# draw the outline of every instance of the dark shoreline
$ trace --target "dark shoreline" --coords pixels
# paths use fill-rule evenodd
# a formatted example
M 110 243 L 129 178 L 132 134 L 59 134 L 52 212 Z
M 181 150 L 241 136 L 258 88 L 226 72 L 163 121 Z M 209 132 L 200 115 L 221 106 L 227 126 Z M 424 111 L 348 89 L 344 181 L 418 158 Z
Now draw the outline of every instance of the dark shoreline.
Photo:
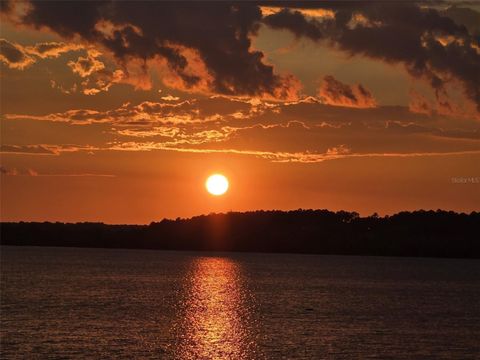
M 61 223 L 37 222 L 1 223 L 1 245 L 128 249 L 229 252 L 280 253 L 338 255 L 351 255 L 450 258 L 480 258 L 480 213 L 461 214 L 450 211 L 427 211 L 403 212 L 390 216 L 380 217 L 376 216 L 362 217 L 353 212 L 320 210 L 296 210 L 292 211 L 260 211 L 240 213 L 213 214 L 184 219 L 164 220 L 146 225 L 108 225 L 101 223 Z

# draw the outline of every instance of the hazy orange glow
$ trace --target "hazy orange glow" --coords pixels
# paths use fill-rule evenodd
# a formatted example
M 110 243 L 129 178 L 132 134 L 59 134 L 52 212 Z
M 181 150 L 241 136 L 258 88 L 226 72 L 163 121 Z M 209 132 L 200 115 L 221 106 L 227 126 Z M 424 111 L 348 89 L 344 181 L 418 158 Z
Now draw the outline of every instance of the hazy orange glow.
M 205 185 L 208 192 L 213 195 L 218 196 L 225 194 L 229 187 L 229 183 L 228 179 L 224 176 L 220 174 L 216 174 L 209 176 L 208 179 L 207 178 Z
M 148 223 L 166 218 L 187 217 L 214 212 L 310 208 L 356 211 L 363 215 L 396 213 L 403 210 L 442 209 L 469 212 L 479 209 L 480 199 L 480 120 L 478 28 L 462 20 L 457 12 L 409 4 L 405 5 L 412 13 L 412 31 L 405 32 L 400 17 L 389 17 L 388 2 L 371 6 L 385 7 L 385 12 L 372 12 L 369 5 L 350 6 L 338 12 L 333 2 L 315 2 L 304 9 L 288 3 L 262 7 L 253 2 L 244 2 L 245 12 L 226 2 L 176 6 L 170 2 L 90 2 L 54 6 L 42 1 L 31 7 L 27 0 L 22 8 L 2 6 L 0 57 L 1 221 L 98 221 L 112 223 Z M 74 4 L 94 18 L 69 19 Z M 204 180 L 218 171 L 228 175 L 228 179 L 204 184 Z M 442 27 L 454 20 L 460 28 L 449 33 Z M 433 12 L 438 23 L 425 25 Z

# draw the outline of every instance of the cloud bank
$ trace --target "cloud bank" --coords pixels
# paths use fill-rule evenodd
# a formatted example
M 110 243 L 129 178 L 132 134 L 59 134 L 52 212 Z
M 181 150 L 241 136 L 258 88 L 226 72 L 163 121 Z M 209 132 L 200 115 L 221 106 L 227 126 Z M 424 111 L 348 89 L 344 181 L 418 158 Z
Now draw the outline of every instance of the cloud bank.
M 422 4 L 414 2 L 342 2 L 297 2 L 297 7 L 311 8 L 315 7 L 333 11 L 335 16 L 320 19 L 306 15 L 301 11 L 289 9 L 287 4 L 279 2 L 277 11 L 266 16 L 263 21 L 272 28 L 288 30 L 298 37 L 303 37 L 341 50 L 352 56 L 363 56 L 391 63 L 402 63 L 412 77 L 426 79 L 439 97 L 447 98 L 446 85 L 454 78 L 462 84 L 465 95 L 477 105 L 477 111 L 480 111 L 480 37 L 469 32 L 466 26 L 457 23 L 440 11 Z
M 123 1 L 115 2 L 63 2 L 31 1 L 27 11 L 22 15 L 15 14 L 15 19 L 22 24 L 38 29 L 46 28 L 57 33 L 66 39 L 78 39 L 110 51 L 127 72 L 130 65 L 135 62 L 146 69 L 148 64 L 166 64 L 171 74 L 170 84 L 187 89 L 205 88 L 211 92 L 228 95 L 268 96 L 282 99 L 295 97 L 298 85 L 292 77 L 275 74 L 272 66 L 265 62 L 263 53 L 252 48 L 251 37 L 256 35 L 260 26 L 262 15 L 258 6 L 246 3 L 208 3 L 146 2 L 140 3 Z M 3 12 L 12 15 L 12 7 L 4 6 Z
M 194 153 L 220 153 L 245 155 L 259 157 L 270 161 L 310 163 L 345 158 L 384 156 L 437 156 L 461 154 L 475 154 L 480 152 L 480 127 L 476 121 L 467 121 L 459 124 L 437 114 L 426 114 L 412 113 L 405 107 L 361 107 L 329 106 L 314 98 L 306 98 L 301 101 L 281 103 L 224 97 L 211 97 L 185 100 L 169 98 L 158 102 L 145 101 L 138 104 L 126 103 L 119 107 L 108 110 L 75 109 L 64 112 L 41 115 L 8 114 L 4 117 L 13 124 L 25 120 L 42 122 L 47 126 L 54 123 L 88 126 L 101 124 L 111 136 L 105 139 L 103 143 L 92 146 L 86 144 L 2 145 L 2 152 L 19 154 L 60 155 L 65 152 L 132 151 L 172 151 Z
M 182 3 L 165 1 L 140 3 L 123 1 L 61 2 L 38 1 L 32 0 L 19 11 L 8 2 L 2 2 L 2 14 L 16 23 L 39 29 L 48 29 L 68 40 L 84 43 L 109 52 L 123 69 L 122 82 L 130 82 L 138 88 L 151 87 L 147 74 L 149 68 L 160 68 L 165 85 L 183 90 L 227 95 L 264 97 L 280 100 L 295 100 L 300 96 L 301 84 L 291 75 L 277 73 L 272 65 L 266 61 L 265 54 L 252 46 L 252 39 L 263 25 L 276 29 L 289 31 L 299 38 L 307 38 L 321 45 L 335 48 L 353 56 L 362 56 L 386 62 L 403 64 L 413 79 L 425 79 L 435 91 L 439 105 L 445 109 L 453 108 L 446 86 L 454 80 L 459 82 L 467 99 L 476 105 L 476 111 L 480 113 L 480 37 L 475 21 L 480 15 L 473 10 L 454 6 L 441 10 L 435 8 L 428 2 L 368 2 L 350 1 L 328 2 L 196 2 Z M 32 62 L 32 56 L 13 44 L 3 41 L 1 60 L 18 69 L 26 67 Z M 349 106 L 363 106 L 362 101 L 367 100 L 367 106 L 374 106 L 369 96 L 360 86 L 338 99 L 327 96 L 330 101 Z M 91 58 L 80 58 L 70 66 L 80 75 L 90 73 L 101 66 Z M 62 49 L 51 44 L 36 49 L 38 55 L 51 54 Z M 91 94 L 103 89 L 92 86 Z M 339 89 L 338 84 L 327 81 L 331 85 Z M 361 100 L 348 100 L 354 97 Z

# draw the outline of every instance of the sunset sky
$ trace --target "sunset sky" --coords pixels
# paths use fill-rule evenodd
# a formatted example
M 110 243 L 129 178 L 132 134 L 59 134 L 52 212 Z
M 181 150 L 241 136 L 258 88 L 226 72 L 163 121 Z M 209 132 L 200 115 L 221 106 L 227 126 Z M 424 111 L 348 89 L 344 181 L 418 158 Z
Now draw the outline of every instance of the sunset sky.
M 258 3 L 194 2 L 36 2 L 2 1 L 0 37 L 1 133 L 1 221 L 101 221 L 109 223 L 140 223 L 216 212 L 276 209 L 320 208 L 355 211 L 362 215 L 389 214 L 404 210 L 440 209 L 470 212 L 480 207 L 480 3 L 471 2 L 272 2 Z M 213 196 L 204 189 L 205 178 L 214 173 L 224 174 L 230 181 L 229 191 L 223 196 Z

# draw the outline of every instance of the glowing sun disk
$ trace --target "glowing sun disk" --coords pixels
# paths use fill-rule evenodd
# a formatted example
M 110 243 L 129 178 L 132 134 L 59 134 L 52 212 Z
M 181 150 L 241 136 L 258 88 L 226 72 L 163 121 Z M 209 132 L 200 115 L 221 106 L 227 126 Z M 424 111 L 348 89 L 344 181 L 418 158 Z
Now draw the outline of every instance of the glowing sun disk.
M 209 176 L 205 184 L 207 191 L 211 194 L 217 196 L 222 195 L 228 190 L 229 184 L 228 179 L 224 176 L 220 174 L 216 174 Z

